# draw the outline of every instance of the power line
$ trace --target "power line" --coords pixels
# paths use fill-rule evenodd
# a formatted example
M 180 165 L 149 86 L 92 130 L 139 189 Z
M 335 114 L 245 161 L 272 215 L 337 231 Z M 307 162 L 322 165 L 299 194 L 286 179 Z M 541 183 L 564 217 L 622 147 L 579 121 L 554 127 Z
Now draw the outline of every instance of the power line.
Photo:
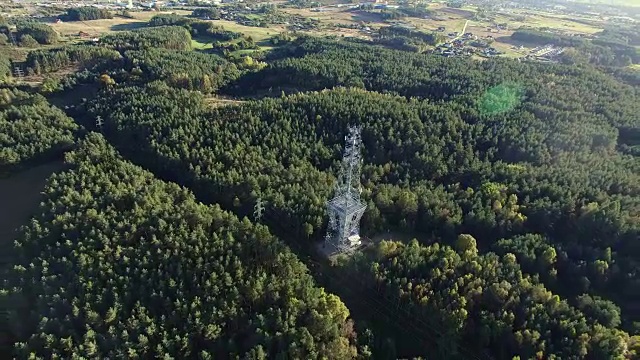
M 14 76 L 20 80 L 24 77 L 24 71 L 19 66 L 15 66 L 14 69 Z
M 17 43 L 14 35 L 12 31 L 10 30 L 7 32 L 9 33 L 9 37 L 13 46 L 16 47 L 17 47 Z
M 256 222 L 260 222 L 262 218 L 263 214 L 265 210 L 264 205 L 261 198 L 258 198 L 255 205 L 254 210 L 254 219 Z
M 102 131 L 102 127 L 104 123 L 104 122 L 101 116 L 99 114 L 96 118 L 96 127 L 101 131 Z

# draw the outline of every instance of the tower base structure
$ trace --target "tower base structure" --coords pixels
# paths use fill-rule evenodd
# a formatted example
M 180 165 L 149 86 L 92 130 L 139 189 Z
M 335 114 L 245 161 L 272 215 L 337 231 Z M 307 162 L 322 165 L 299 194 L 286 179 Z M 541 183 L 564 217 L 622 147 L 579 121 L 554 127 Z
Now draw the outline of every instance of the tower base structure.
M 349 253 L 358 249 L 362 244 L 359 233 L 359 223 L 366 209 L 366 204 L 360 198 L 361 189 L 360 184 L 360 169 L 361 157 L 360 150 L 361 140 L 359 127 L 350 127 L 345 140 L 345 149 L 340 172 L 337 183 L 334 197 L 327 201 L 328 226 L 324 244 L 324 252 Z
M 366 209 L 366 205 L 357 197 L 347 193 L 342 195 L 337 196 L 328 202 L 329 224 L 327 233 L 325 239 L 326 246 L 335 248 L 340 252 L 348 252 L 352 249 L 358 247 L 361 243 L 359 232 L 359 222 Z
M 365 237 L 358 236 L 358 241 L 351 246 L 347 248 L 342 247 L 340 248 L 334 246 L 334 244 L 324 241 L 316 243 L 316 252 L 322 257 L 332 260 L 336 258 L 341 255 L 346 256 L 350 256 L 372 244 L 371 240 Z

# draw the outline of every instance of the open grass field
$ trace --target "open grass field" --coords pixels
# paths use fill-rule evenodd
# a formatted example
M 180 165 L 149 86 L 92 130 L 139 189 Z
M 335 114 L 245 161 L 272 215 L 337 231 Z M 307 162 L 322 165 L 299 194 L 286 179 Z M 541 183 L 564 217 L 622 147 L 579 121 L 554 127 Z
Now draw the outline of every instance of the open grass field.
M 546 13 L 533 11 L 520 11 L 518 12 L 501 12 L 496 15 L 496 22 L 501 23 L 508 23 L 510 28 L 515 29 L 521 27 L 548 28 L 559 30 L 569 33 L 573 33 L 592 34 L 601 31 L 604 27 L 602 21 L 596 19 L 573 17 L 569 18 L 567 15 Z M 518 19 L 523 16 L 524 20 Z M 593 25 L 588 24 L 593 22 Z
M 30 10 L 29 7 L 22 6 L 14 4 L 7 0 L 8 1 L 0 1 L 0 16 L 6 17 L 15 16 L 24 16 L 28 15 Z
M 573 0 L 577 3 L 592 4 L 605 4 L 610 5 L 625 6 L 640 7 L 640 0 Z
M 125 30 L 129 30 L 145 26 L 146 22 L 138 19 L 131 19 L 119 17 L 116 17 L 112 19 L 105 19 L 86 21 L 63 22 L 50 24 L 60 35 L 72 37 L 73 36 L 77 36 L 80 31 L 87 33 L 91 36 L 99 36 L 114 31 Z
M 345 8 L 326 8 L 322 11 L 318 12 L 307 9 L 285 8 L 282 11 L 303 17 L 314 19 L 319 21 L 323 24 L 332 24 L 355 25 L 364 22 L 373 27 L 380 27 L 385 25 L 380 16 L 363 11 L 351 11 Z
M 192 39 L 191 42 L 192 49 L 197 50 L 205 50 L 212 49 L 212 43 L 208 43 L 202 42 L 196 39 Z
M 362 39 L 370 39 L 371 37 L 365 34 L 360 31 L 355 29 L 337 28 L 327 28 L 323 29 L 315 30 L 311 30 L 304 32 L 316 36 L 340 36 L 357 38 Z
M 70 37 L 77 36 L 80 31 L 86 32 L 91 36 L 96 36 L 115 31 L 125 31 L 146 26 L 146 23 L 154 16 L 161 13 L 176 13 L 182 15 L 189 15 L 189 11 L 178 10 L 169 12 L 155 12 L 151 11 L 131 12 L 132 18 L 128 18 L 116 16 L 112 19 L 104 19 L 85 21 L 80 21 L 53 23 L 49 24 L 51 26 L 63 36 L 68 36 Z
M 224 29 L 232 31 L 241 33 L 246 36 L 251 36 L 255 42 L 261 42 L 268 39 L 277 34 L 286 31 L 285 27 L 280 25 L 276 25 L 267 28 L 246 26 L 238 24 L 232 21 L 222 20 L 209 20 L 217 25 L 224 27 Z

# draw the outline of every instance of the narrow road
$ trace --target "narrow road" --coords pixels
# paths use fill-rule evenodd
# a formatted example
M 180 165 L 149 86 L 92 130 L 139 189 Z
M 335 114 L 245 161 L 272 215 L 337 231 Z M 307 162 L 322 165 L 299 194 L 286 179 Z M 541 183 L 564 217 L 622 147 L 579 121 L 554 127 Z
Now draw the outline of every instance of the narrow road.
M 467 26 L 468 26 L 469 20 L 466 20 L 465 24 L 462 30 L 458 35 L 458 36 L 454 38 L 451 42 L 452 42 L 459 39 L 460 38 L 465 34 Z

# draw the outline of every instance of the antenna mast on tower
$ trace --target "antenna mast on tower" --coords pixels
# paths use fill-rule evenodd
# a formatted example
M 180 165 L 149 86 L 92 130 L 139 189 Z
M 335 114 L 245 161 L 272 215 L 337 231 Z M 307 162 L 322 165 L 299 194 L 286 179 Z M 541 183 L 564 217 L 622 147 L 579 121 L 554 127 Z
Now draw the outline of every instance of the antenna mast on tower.
M 359 233 L 359 222 L 367 206 L 360 199 L 361 188 L 360 184 L 361 152 L 361 127 L 353 126 L 349 128 L 348 134 L 345 138 L 345 149 L 334 197 L 327 202 L 329 221 L 328 229 L 325 238 L 325 246 L 329 246 L 341 253 L 352 251 L 361 244 Z

